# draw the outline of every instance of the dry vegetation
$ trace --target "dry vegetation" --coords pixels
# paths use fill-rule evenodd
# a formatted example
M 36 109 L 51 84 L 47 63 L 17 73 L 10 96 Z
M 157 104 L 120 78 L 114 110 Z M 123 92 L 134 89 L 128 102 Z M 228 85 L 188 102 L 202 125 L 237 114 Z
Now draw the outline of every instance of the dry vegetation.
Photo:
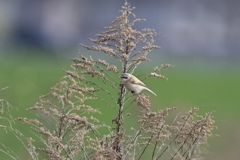
M 22 121 L 27 125 L 31 125 L 34 133 L 32 137 L 26 137 L 7 125 L 1 126 L 14 132 L 26 149 L 29 154 L 29 158 L 34 160 L 43 159 L 50 159 L 54 160 L 67 159 L 69 160 L 82 159 L 106 160 L 141 159 L 145 156 L 149 159 L 195 159 L 200 158 L 203 152 L 200 146 L 206 143 L 208 138 L 212 135 L 212 131 L 214 124 L 211 113 L 208 113 L 204 116 L 197 115 L 198 108 L 192 108 L 184 114 L 176 114 L 176 108 L 169 108 L 153 111 L 150 99 L 151 98 L 142 94 L 134 95 L 128 92 L 120 82 L 119 78 L 122 73 L 127 72 L 133 74 L 140 63 L 150 61 L 147 57 L 148 53 L 155 49 L 159 49 L 159 46 L 155 44 L 155 37 L 158 34 L 152 29 L 147 29 L 138 30 L 134 28 L 135 24 L 145 20 L 137 18 L 132 12 L 134 8 L 129 3 L 125 2 L 120 11 L 121 15 L 114 20 L 109 26 L 105 27 L 105 31 L 96 35 L 96 39 L 90 39 L 94 45 L 88 46 L 81 44 L 85 49 L 103 53 L 111 59 L 109 62 L 103 59 L 94 59 L 90 56 L 80 53 L 80 57 L 72 60 L 72 70 L 66 70 L 66 76 L 62 78 L 60 82 L 51 89 L 51 92 L 41 97 L 39 101 L 32 107 L 28 109 L 36 118 L 17 118 Z M 138 105 L 143 113 L 138 118 L 130 116 L 132 120 L 137 121 L 139 125 L 131 128 L 124 123 L 125 119 L 130 115 L 124 109 L 132 105 Z M 146 78 L 152 78 L 167 79 L 164 75 L 160 74 L 161 70 L 173 66 L 169 64 L 163 64 L 154 68 L 153 72 L 145 75 Z M 103 122 L 97 118 L 105 108 L 111 111 L 110 115 L 115 115 L 116 118 Z M 15 155 L 8 153 L 2 149 L 1 151 L 13 159 Z M 128 134 L 127 130 L 133 130 L 134 133 Z M 0 100 L 2 107 L 4 102 Z M 114 65 L 109 63 L 114 61 Z

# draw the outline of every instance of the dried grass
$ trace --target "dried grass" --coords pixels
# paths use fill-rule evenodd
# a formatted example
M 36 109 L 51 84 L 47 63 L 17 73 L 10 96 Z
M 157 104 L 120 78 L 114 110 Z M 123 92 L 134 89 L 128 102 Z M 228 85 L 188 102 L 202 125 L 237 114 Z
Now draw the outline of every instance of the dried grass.
M 143 159 L 143 155 L 148 155 L 149 159 L 193 159 L 202 153 L 200 146 L 207 143 L 208 138 L 212 136 L 212 131 L 214 127 L 214 123 L 211 112 L 203 116 L 197 115 L 197 108 L 193 107 L 186 114 L 176 114 L 176 108 L 161 109 L 157 111 L 153 111 L 150 97 L 140 94 L 132 96 L 125 89 L 118 78 L 122 73 L 127 72 L 133 74 L 138 65 L 143 62 L 149 62 L 147 55 L 154 49 L 161 48 L 155 44 L 155 37 L 157 34 L 154 30 L 149 28 L 138 30 L 133 27 L 138 23 L 145 20 L 137 18 L 132 12 L 135 9 L 126 1 L 120 11 L 121 15 L 114 20 L 109 26 L 105 27 L 105 31 L 96 35 L 96 39 L 90 39 L 95 45 L 89 46 L 81 44 L 82 47 L 91 51 L 101 52 L 112 58 L 117 62 L 113 64 L 103 59 L 94 59 L 90 56 L 85 56 L 81 52 L 79 58 L 72 59 L 72 69 L 66 71 L 66 76 L 62 78 L 60 82 L 54 86 L 48 94 L 41 96 L 38 102 L 32 107 L 28 109 L 36 117 L 32 119 L 21 116 L 18 120 L 30 125 L 34 133 L 33 137 L 27 138 L 19 132 L 10 127 L 11 124 L 0 127 L 6 127 L 12 131 L 28 151 L 30 159 L 39 160 L 37 159 L 66 160 L 85 159 L 104 160 Z M 131 128 L 127 128 L 124 121 L 125 108 L 132 104 L 136 104 L 142 112 L 138 119 L 139 126 L 134 127 L 134 134 L 128 134 Z M 162 70 L 173 66 L 169 64 L 163 64 L 154 68 L 152 73 L 146 74 L 146 78 L 155 78 L 168 79 L 160 73 Z M 106 122 L 97 119 L 104 109 L 112 110 L 111 114 L 117 117 Z M 1 114 L 6 113 L 4 106 L 10 105 L 0 98 Z M 1 149 L 3 153 L 7 154 L 11 157 L 16 156 Z M 178 115 L 172 121 L 171 119 L 174 115 Z M 13 122 L 8 117 L 6 121 Z M 128 100 L 132 100 L 131 104 Z M 129 116 L 134 120 L 134 117 Z

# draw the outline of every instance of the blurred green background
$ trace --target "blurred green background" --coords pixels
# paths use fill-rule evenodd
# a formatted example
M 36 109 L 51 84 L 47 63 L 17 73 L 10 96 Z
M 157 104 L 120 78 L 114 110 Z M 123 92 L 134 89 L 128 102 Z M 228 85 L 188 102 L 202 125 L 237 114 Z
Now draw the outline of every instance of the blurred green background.
M 206 159 L 216 160 L 239 159 L 240 135 L 239 115 L 240 111 L 240 54 L 239 10 L 240 0 L 218 0 L 217 6 L 215 0 L 203 0 L 199 1 L 185 0 L 160 1 L 156 0 L 140 1 L 128 0 L 136 8 L 135 13 L 137 18 L 146 18 L 146 22 L 136 24 L 136 28 L 153 28 L 160 34 L 155 43 L 163 48 L 158 52 L 149 55 L 152 62 L 140 65 L 135 74 L 140 75 L 144 72 L 149 73 L 154 66 L 164 63 L 170 63 L 176 67 L 166 69 L 161 73 L 168 77 L 168 81 L 152 79 L 143 81 L 148 87 L 157 93 L 157 97 L 151 97 L 154 108 L 178 107 L 178 111 L 185 111 L 194 106 L 200 107 L 200 114 L 215 110 L 214 114 L 217 128 L 214 132 L 219 135 L 211 138 L 207 150 Z M 120 15 L 119 11 L 124 1 L 100 0 L 88 0 L 50 1 L 46 0 L 38 1 L 26 0 L 12 1 L 2 0 L 0 4 L 0 88 L 9 87 L 4 92 L 0 93 L 0 98 L 4 98 L 10 102 L 14 108 L 11 113 L 14 118 L 25 116 L 33 116 L 24 110 L 32 106 L 40 96 L 49 92 L 52 86 L 56 84 L 64 74 L 63 69 L 69 69 L 71 63 L 70 59 L 78 57 L 77 49 L 80 48 L 78 43 L 89 44 L 88 38 L 93 38 L 95 34 L 104 30 L 104 26 L 108 25 L 114 18 Z M 24 148 L 14 136 L 2 129 L 0 133 L 1 140 L 0 145 L 4 148 L 3 144 L 24 160 L 25 153 Z M 29 130 L 21 125 L 16 126 L 28 135 Z M 0 159 L 11 159 L 5 155 L 0 152 Z M 85 55 L 94 53 L 82 51 Z M 101 59 L 101 54 L 93 54 Z M 113 116 L 104 118 L 112 120 Z M 134 107 L 129 110 L 134 112 Z
M 165 61 L 175 65 L 175 67 L 163 70 L 162 74 L 168 76 L 168 81 L 164 80 L 152 79 L 143 81 L 153 90 L 157 93 L 158 97 L 150 96 L 153 101 L 153 106 L 161 108 L 172 107 L 177 107 L 180 112 L 185 111 L 191 107 L 196 106 L 200 108 L 199 114 L 203 114 L 210 111 L 215 110 L 214 115 L 217 128 L 213 133 L 221 136 L 215 136 L 209 139 L 209 147 L 205 148 L 210 152 L 204 156 L 208 159 L 236 159 L 240 156 L 238 151 L 240 143 L 239 139 L 240 131 L 239 121 L 240 121 L 239 113 L 240 109 L 239 90 L 240 74 L 239 64 L 233 61 L 228 62 L 223 59 L 199 59 L 201 64 L 206 63 L 200 66 L 191 58 L 182 56 L 173 58 L 163 54 L 158 56 L 163 57 L 161 61 Z M 1 95 L 19 110 L 10 112 L 14 118 L 28 116 L 32 116 L 24 110 L 34 105 L 40 96 L 49 92 L 51 87 L 58 82 L 64 74 L 63 69 L 69 69 L 71 64 L 70 57 L 62 57 L 30 56 L 22 55 L 24 56 L 13 57 L 9 56 L 3 57 L 0 61 L 0 87 L 10 87 L 1 94 Z M 6 133 L 2 129 L 1 134 L 1 142 L 12 149 L 18 155 L 25 155 L 24 148 L 14 136 Z M 156 60 L 153 60 L 150 66 L 140 65 L 137 70 L 136 74 L 142 73 L 151 71 L 151 67 L 155 65 Z M 112 114 L 108 117 L 104 115 L 105 119 L 113 119 Z M 18 128 L 25 133 L 24 128 Z M 0 153 L 1 157 L 8 158 Z M 73 57 L 79 57 L 76 53 Z M 134 107 L 130 111 L 134 111 Z

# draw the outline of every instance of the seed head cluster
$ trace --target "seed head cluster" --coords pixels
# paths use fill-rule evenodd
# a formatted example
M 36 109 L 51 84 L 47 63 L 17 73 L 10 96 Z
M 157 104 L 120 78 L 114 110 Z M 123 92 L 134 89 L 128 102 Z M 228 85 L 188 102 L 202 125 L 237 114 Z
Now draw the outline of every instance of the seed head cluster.
M 140 67 L 139 64 L 149 62 L 147 55 L 152 51 L 160 48 L 156 43 L 155 39 L 157 32 L 153 29 L 146 28 L 142 29 L 136 29 L 136 24 L 145 20 L 136 17 L 133 13 L 134 9 L 126 0 L 118 17 L 107 26 L 103 32 L 96 34 L 96 37 L 89 40 L 94 44 L 89 46 L 81 44 L 82 49 L 103 54 L 106 59 L 84 54 L 79 51 L 79 57 L 72 59 L 72 64 L 70 69 L 63 70 L 67 74 L 54 86 L 53 86 L 48 94 L 41 96 L 34 106 L 27 109 L 32 114 L 31 118 L 19 117 L 18 120 L 22 122 L 32 130 L 33 135 L 30 137 L 26 137 L 18 131 L 8 127 L 24 145 L 29 155 L 29 159 L 72 160 L 78 159 L 91 160 L 114 160 L 137 159 L 151 159 L 155 160 L 160 159 L 193 159 L 202 154 L 200 146 L 207 143 L 208 138 L 213 135 L 214 123 L 212 113 L 208 113 L 204 116 L 197 115 L 198 109 L 194 107 L 185 113 L 178 113 L 175 107 L 163 109 L 158 102 L 151 102 L 151 97 L 143 94 L 133 95 L 125 89 L 119 78 L 125 72 L 133 74 Z M 169 64 L 164 64 L 154 67 L 152 72 L 144 74 L 148 78 L 168 79 L 160 73 L 162 70 L 173 66 Z M 1 114 L 6 113 L 5 109 L 2 104 L 6 104 L 0 99 Z M 141 111 L 140 112 L 129 113 L 131 108 Z M 4 152 L 13 157 L 10 153 Z M 153 110 L 158 107 L 157 111 Z

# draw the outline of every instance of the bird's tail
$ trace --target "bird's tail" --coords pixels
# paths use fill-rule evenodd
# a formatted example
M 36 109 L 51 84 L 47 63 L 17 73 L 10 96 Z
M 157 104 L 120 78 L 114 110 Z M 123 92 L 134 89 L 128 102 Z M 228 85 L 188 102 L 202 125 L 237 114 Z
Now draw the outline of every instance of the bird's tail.
M 147 88 L 144 89 L 150 92 L 156 96 L 158 95 L 151 90 Z

